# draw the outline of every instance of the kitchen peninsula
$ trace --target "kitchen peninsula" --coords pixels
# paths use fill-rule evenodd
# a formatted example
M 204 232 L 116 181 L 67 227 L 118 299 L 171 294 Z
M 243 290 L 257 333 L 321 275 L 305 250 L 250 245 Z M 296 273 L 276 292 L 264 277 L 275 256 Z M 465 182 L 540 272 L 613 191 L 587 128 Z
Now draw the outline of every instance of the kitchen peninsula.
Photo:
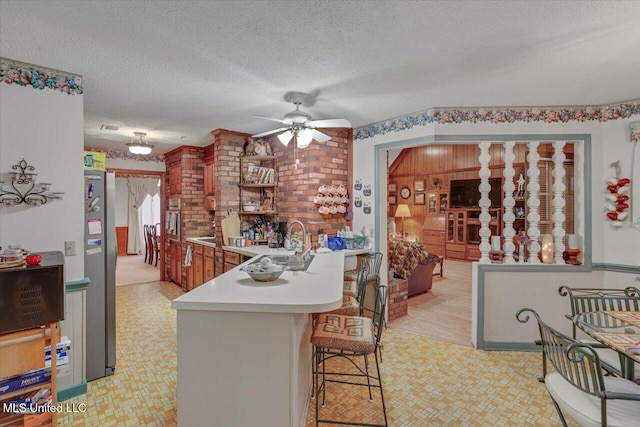
M 177 383 L 178 425 L 185 426 L 304 426 L 311 381 L 310 313 L 334 310 L 341 305 L 345 251 L 316 254 L 307 271 L 287 271 L 274 282 L 254 282 L 238 266 L 172 301 L 172 308 L 177 309 Z M 238 248 L 238 250 L 256 250 L 248 254 L 292 254 L 281 249 L 271 249 L 264 247 Z

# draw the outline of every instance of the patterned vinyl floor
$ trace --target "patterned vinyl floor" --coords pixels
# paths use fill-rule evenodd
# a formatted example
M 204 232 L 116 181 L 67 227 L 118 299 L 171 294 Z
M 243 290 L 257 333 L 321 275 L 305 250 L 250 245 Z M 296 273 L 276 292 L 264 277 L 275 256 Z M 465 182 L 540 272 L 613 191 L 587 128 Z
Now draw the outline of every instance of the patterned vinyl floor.
M 530 353 L 477 351 L 471 348 L 432 340 L 411 333 L 390 329 L 383 333 L 384 346 L 382 376 L 390 426 L 559 426 L 558 418 L 544 386 L 536 380 L 541 371 L 540 354 Z M 59 426 L 176 426 L 176 312 L 170 308 L 170 301 L 183 293 L 180 288 L 168 282 L 147 283 L 117 287 L 117 366 L 115 375 L 90 382 L 87 395 L 79 396 L 66 402 L 87 405 L 86 413 L 67 413 L 59 418 Z M 329 384 L 327 391 L 327 407 L 320 410 L 323 417 L 378 422 L 382 420 L 379 395 L 374 394 L 374 403 L 369 403 L 366 388 Z M 315 402 L 310 401 L 307 426 L 315 425 Z M 216 414 L 211 414 L 212 423 Z

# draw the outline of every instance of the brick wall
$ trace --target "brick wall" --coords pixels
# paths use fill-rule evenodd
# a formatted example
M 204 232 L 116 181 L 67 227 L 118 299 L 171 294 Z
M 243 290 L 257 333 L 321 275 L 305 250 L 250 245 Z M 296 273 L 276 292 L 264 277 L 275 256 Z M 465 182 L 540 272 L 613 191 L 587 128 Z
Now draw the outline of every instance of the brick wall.
M 389 298 L 388 303 L 388 320 L 391 321 L 408 314 L 408 281 L 405 279 L 400 279 L 394 278 L 389 282 L 388 287 Z
M 211 222 L 213 218 L 203 205 L 204 199 L 204 151 L 203 147 L 182 146 L 166 154 L 167 163 L 180 163 L 180 175 L 181 185 L 179 194 L 170 194 L 171 181 L 167 176 L 165 211 L 168 207 L 168 199 L 180 197 L 181 201 L 181 239 L 183 254 L 186 250 L 186 238 L 203 236 L 210 233 L 212 228 Z M 186 287 L 186 270 L 182 267 L 182 283 Z M 165 253 L 169 254 L 168 240 L 165 247 Z M 170 265 L 167 259 L 164 269 L 169 269 Z M 166 277 L 170 277 L 167 270 Z
M 330 185 L 344 185 L 348 190 L 351 198 L 352 166 L 352 131 L 343 129 L 323 129 L 322 131 L 333 138 L 325 143 L 312 142 L 310 146 L 302 150 L 298 149 L 294 150 L 293 143 L 286 147 L 280 143 L 276 136 L 271 137 L 269 141 L 276 157 L 279 184 L 277 189 L 276 202 L 279 221 L 290 221 L 296 219 L 302 221 L 312 237 L 312 244 L 317 244 L 317 229 L 322 229 L 328 234 L 334 234 L 348 224 L 344 214 L 321 215 L 312 200 L 321 184 Z M 221 223 L 230 208 L 236 212 L 240 210 L 238 185 L 240 180 L 239 157 L 242 153 L 244 144 L 250 135 L 243 133 L 216 128 L 212 133 L 214 137 L 214 157 L 215 161 L 216 237 L 219 247 L 223 245 Z M 222 250 L 216 250 L 216 276 L 223 272 Z M 299 160 L 298 169 L 294 168 L 296 156 Z
M 215 185 L 215 190 L 216 210 L 215 214 L 216 230 L 216 238 L 217 246 L 215 258 L 215 268 L 216 276 L 223 273 L 223 262 L 221 246 L 227 245 L 228 241 L 223 243 L 221 223 L 222 219 L 227 216 L 228 209 L 233 209 L 234 213 L 239 211 L 239 190 L 238 185 L 240 180 L 239 161 L 239 157 L 243 150 L 243 144 L 250 135 L 243 133 L 222 129 L 217 129 L 212 132 L 214 139 Z
M 286 147 L 280 143 L 276 136 L 269 140 L 277 157 L 279 184 L 277 201 L 280 221 L 289 221 L 297 219 L 304 223 L 307 230 L 311 236 L 312 244 L 317 244 L 317 231 L 322 228 L 329 235 L 334 234 L 349 224 L 345 220 L 345 214 L 323 215 L 318 212 L 319 206 L 314 204 L 313 198 L 318 195 L 318 188 L 321 184 L 330 185 L 344 185 L 349 191 L 349 197 L 352 198 L 352 164 L 351 160 L 352 152 L 352 130 L 336 129 L 321 129 L 323 133 L 330 135 L 332 139 L 324 143 L 313 141 L 307 148 L 294 150 L 293 141 Z M 294 166 L 296 157 L 300 160 L 297 169 Z

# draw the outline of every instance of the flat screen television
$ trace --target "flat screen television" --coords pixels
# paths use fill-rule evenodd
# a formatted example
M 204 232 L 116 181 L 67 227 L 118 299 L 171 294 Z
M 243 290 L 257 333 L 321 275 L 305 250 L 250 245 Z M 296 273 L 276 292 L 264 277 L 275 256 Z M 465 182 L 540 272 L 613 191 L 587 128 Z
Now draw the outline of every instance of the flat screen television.
M 466 208 L 479 207 L 479 203 L 481 195 L 479 189 L 478 190 L 481 180 L 479 179 L 450 180 L 450 200 L 449 204 L 451 208 Z M 501 208 L 501 192 L 502 178 L 489 178 L 489 183 L 491 187 L 489 195 L 492 208 Z

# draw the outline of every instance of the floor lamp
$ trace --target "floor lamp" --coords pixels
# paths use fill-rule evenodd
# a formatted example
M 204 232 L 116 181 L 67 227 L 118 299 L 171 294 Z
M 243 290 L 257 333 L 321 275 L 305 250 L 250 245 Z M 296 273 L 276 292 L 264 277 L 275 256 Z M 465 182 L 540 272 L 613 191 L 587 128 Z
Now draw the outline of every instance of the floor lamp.
M 409 218 L 412 216 L 411 215 L 408 204 L 399 204 L 394 216 L 396 218 L 402 218 L 401 229 L 401 238 L 404 239 L 404 222 L 405 218 Z

